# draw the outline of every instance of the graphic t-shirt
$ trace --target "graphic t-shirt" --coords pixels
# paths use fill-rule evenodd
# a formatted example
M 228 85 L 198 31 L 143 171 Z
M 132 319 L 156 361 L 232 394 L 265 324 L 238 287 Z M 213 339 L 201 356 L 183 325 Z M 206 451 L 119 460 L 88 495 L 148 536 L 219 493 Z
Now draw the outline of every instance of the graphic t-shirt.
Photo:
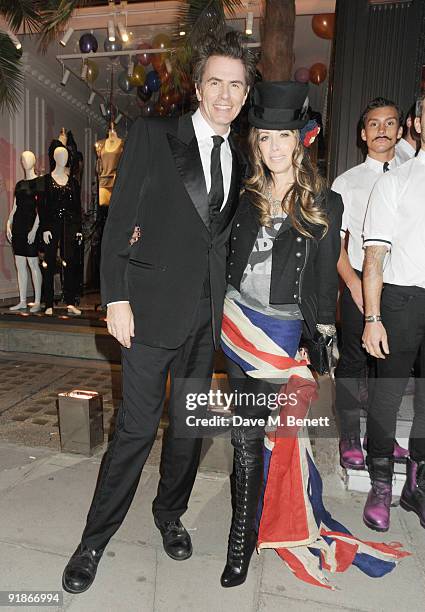
M 227 291 L 228 296 L 246 306 L 264 314 L 283 319 L 304 319 L 297 303 L 291 304 L 272 305 L 269 303 L 272 265 L 272 249 L 275 238 L 286 216 L 273 217 L 271 227 L 261 226 L 240 283 L 240 292 L 230 285 Z

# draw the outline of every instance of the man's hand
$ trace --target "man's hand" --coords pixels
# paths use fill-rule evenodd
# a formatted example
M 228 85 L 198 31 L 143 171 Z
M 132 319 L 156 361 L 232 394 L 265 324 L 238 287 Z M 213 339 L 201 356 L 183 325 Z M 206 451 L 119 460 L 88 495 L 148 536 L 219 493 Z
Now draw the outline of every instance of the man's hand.
M 374 322 L 366 323 L 365 326 L 362 338 L 363 346 L 370 355 L 378 358 L 385 359 L 385 355 L 389 355 L 389 349 L 387 335 L 385 328 L 382 323 L 378 321 L 379 322 Z
M 364 311 L 363 296 L 362 285 L 362 281 L 356 275 L 352 280 L 352 282 L 348 286 L 349 291 L 350 289 L 351 296 L 357 307 L 363 315 Z
M 45 244 L 50 244 L 50 243 L 52 236 L 51 232 L 50 231 L 46 231 L 44 232 L 43 233 L 43 240 Z
M 120 344 L 126 348 L 131 348 L 131 338 L 134 337 L 134 317 L 129 303 L 116 303 L 108 305 L 107 310 L 107 328 L 109 333 L 117 339 Z
M 7 220 L 6 232 L 7 238 L 9 242 L 12 242 L 12 227 L 10 222 L 8 221 Z

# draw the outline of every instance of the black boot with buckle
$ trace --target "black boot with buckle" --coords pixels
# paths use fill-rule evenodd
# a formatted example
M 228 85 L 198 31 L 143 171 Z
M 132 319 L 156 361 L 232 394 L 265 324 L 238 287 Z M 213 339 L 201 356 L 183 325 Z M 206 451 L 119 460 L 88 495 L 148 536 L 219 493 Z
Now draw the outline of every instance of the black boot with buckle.
M 234 448 L 234 465 L 233 469 L 234 483 L 233 500 L 232 498 L 233 513 L 228 545 L 227 562 L 221 578 L 221 586 L 226 587 L 237 586 L 245 582 L 251 557 L 255 549 L 257 534 L 255 528 L 255 522 L 263 478 L 263 436 L 258 429 L 247 429 L 234 427 L 232 431 L 232 444 Z

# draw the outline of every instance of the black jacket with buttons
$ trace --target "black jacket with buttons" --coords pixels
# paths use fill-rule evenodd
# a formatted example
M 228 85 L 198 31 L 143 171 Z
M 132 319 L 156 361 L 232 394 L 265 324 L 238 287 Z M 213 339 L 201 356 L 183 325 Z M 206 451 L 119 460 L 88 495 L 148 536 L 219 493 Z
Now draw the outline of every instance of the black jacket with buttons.
M 304 326 L 303 335 L 307 338 L 312 337 L 317 323 L 328 324 L 335 324 L 338 284 L 337 263 L 340 253 L 340 231 L 343 208 L 341 195 L 327 189 L 320 201 L 328 216 L 329 228 L 325 236 L 321 238 L 323 226 L 303 224 L 315 238 L 308 238 L 294 228 L 289 217 L 285 219 L 275 238 L 272 250 L 272 264 L 270 298 L 270 304 L 281 304 L 298 303 L 304 318 Z M 260 228 L 258 212 L 252 201 L 250 193 L 244 191 L 234 219 L 229 246 L 229 255 L 227 265 L 227 281 L 239 291 L 242 276 L 255 243 Z

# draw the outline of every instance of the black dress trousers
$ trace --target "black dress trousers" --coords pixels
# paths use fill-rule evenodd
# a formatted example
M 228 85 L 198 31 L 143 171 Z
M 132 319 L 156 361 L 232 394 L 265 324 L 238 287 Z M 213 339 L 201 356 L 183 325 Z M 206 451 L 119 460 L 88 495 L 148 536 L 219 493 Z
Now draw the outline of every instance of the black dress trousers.
M 368 445 L 368 453 L 373 457 L 392 457 L 397 415 L 412 368 L 419 351 L 421 356 L 420 372 L 424 372 L 425 327 L 425 289 L 417 287 L 405 287 L 394 285 L 385 285 L 382 296 L 381 305 L 382 320 L 387 333 L 390 353 L 383 359 L 377 359 L 377 376 L 374 382 L 373 399 L 369 406 L 368 413 L 367 428 L 369 440 Z M 418 377 L 415 381 L 414 416 L 410 435 L 409 448 L 411 458 L 416 461 L 425 460 L 425 379 Z
M 368 369 L 370 373 L 373 361 L 362 346 L 362 336 L 364 328 L 364 319 L 362 314 L 355 303 L 347 286 L 345 286 L 341 297 L 341 337 L 340 356 L 335 373 L 335 383 L 336 395 L 335 406 L 341 438 L 360 435 L 360 414 L 362 406 L 361 399 L 361 387 L 366 385 Z M 360 272 L 355 272 L 361 277 Z
M 187 412 L 184 400 L 186 388 L 206 393 L 210 390 L 213 367 L 214 348 L 211 321 L 211 297 L 201 297 L 194 322 L 187 338 L 181 346 L 173 350 L 148 346 L 133 340 L 130 349 L 122 348 L 123 401 L 118 413 L 115 433 L 102 462 L 97 485 L 82 538 L 82 543 L 96 550 L 102 550 L 120 526 L 126 515 L 136 491 L 143 467 L 154 442 L 163 408 L 168 372 L 171 379 L 171 392 L 168 410 L 170 424 L 164 436 L 160 468 L 160 479 L 157 495 L 153 503 L 153 513 L 158 522 L 178 519 L 186 510 L 198 468 L 202 439 L 190 431 L 190 436 L 184 437 Z

